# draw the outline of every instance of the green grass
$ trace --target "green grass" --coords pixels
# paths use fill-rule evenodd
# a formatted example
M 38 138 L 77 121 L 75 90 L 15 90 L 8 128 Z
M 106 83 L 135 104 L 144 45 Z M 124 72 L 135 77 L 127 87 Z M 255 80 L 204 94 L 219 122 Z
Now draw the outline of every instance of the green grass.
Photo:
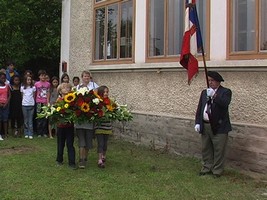
M 70 199 L 117 200 L 123 199 L 154 200 L 168 199 L 197 200 L 207 199 L 214 200 L 236 199 L 240 200 L 267 199 L 263 194 L 267 192 L 266 184 L 258 182 L 233 170 L 227 169 L 224 176 L 216 180 L 211 176 L 206 176 L 200 177 L 197 175 L 201 165 L 200 161 L 194 158 L 171 155 L 140 146 L 137 146 L 131 143 L 111 138 L 109 142 L 106 169 L 99 169 L 97 166 L 97 159 L 96 148 L 91 151 L 89 157 L 89 166 L 85 169 L 71 170 L 67 164 L 66 149 L 64 155 L 64 165 L 59 167 L 55 164 L 56 150 L 56 139 L 36 138 L 32 140 L 21 138 L 12 138 L 12 137 L 0 142 L 0 200 L 13 199 L 23 199 L 27 200 L 34 199 L 62 199 L 66 200 Z

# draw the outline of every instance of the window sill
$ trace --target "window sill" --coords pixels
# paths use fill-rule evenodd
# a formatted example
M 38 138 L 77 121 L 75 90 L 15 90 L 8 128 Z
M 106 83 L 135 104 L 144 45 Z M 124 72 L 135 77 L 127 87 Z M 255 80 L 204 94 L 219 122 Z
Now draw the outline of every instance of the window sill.
M 154 71 L 158 73 L 162 71 L 182 71 L 186 70 L 178 63 L 180 62 L 165 62 L 163 63 L 140 63 L 124 64 L 108 65 L 102 64 L 104 65 L 96 65 L 94 64 L 90 65 L 90 71 L 101 72 L 105 71 L 114 72 L 118 71 L 121 72 L 126 71 L 130 72 L 137 71 Z M 267 71 L 267 59 L 265 60 L 238 60 L 216 61 L 206 61 L 207 66 L 208 70 L 227 71 Z M 202 61 L 200 61 L 199 64 L 200 71 L 205 69 Z

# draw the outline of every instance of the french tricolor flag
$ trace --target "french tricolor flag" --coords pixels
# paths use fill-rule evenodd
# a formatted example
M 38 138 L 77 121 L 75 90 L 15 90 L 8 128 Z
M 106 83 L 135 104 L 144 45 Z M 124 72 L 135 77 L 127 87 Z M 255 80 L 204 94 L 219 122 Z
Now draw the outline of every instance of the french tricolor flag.
M 185 29 L 182 46 L 181 50 L 180 63 L 186 70 L 187 68 L 188 76 L 188 84 L 190 84 L 192 80 L 193 77 L 197 75 L 198 71 L 198 61 L 196 57 L 199 51 L 197 50 L 201 50 L 203 46 L 200 28 L 197 14 L 196 5 L 196 0 L 186 0 L 185 21 Z

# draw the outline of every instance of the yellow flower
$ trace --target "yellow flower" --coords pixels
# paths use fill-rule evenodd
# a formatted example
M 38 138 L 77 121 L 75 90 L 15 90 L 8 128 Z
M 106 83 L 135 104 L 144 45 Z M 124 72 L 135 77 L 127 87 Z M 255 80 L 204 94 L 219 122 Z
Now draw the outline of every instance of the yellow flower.
M 81 106 L 81 110 L 84 112 L 89 112 L 90 109 L 89 104 L 84 102 Z
M 113 111 L 114 109 L 115 108 L 111 105 L 106 105 L 106 106 L 109 111 Z
M 69 108 L 69 104 L 66 103 L 64 106 L 67 110 L 68 106 Z
M 61 109 L 61 107 L 58 107 L 56 109 L 58 113 Z
M 76 98 L 75 93 L 68 93 L 68 94 L 64 96 L 64 101 L 68 103 L 72 102 L 73 100 L 74 102 L 75 96 Z

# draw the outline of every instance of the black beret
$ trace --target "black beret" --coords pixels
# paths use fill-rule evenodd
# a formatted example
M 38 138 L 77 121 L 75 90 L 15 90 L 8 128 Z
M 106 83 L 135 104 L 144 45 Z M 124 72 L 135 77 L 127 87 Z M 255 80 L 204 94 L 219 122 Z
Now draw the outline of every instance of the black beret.
M 218 72 L 214 71 L 208 71 L 208 73 L 207 73 L 209 77 L 213 78 L 214 80 L 220 82 L 224 81 L 224 80 L 220 74 Z

